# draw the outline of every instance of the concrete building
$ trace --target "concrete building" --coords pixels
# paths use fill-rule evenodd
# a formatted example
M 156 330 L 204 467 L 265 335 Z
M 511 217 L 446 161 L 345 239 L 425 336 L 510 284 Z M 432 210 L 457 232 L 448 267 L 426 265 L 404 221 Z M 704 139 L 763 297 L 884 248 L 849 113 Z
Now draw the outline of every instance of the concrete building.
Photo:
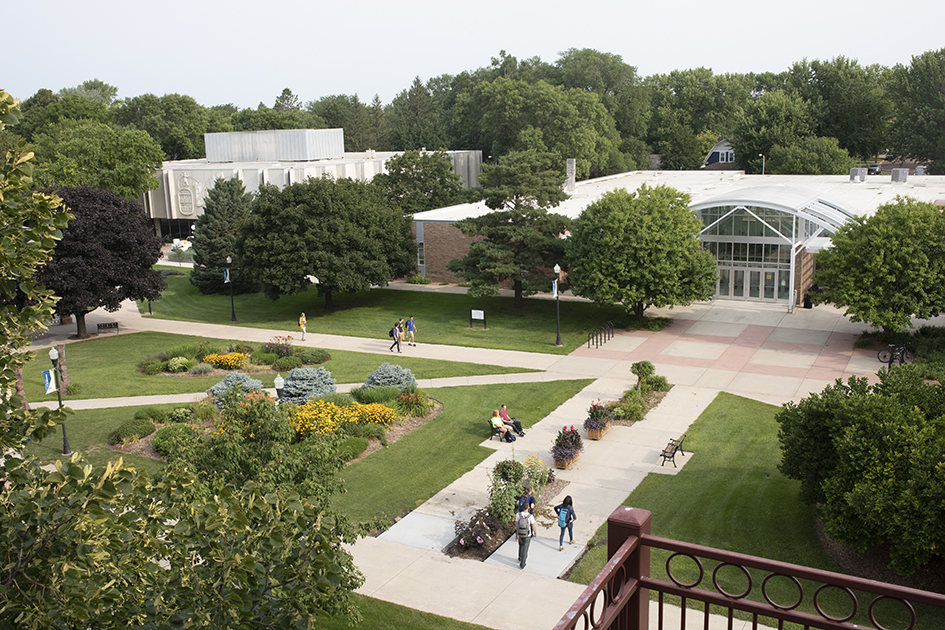
M 898 194 L 945 206 L 945 176 L 914 176 L 904 172 L 868 176 L 865 169 L 853 169 L 850 175 L 746 175 L 741 171 L 638 171 L 576 183 L 574 195 L 552 211 L 574 218 L 606 192 L 622 188 L 632 192 L 642 185 L 668 185 L 690 195 L 692 210 L 705 225 L 700 237 L 705 247 L 717 257 L 719 273 L 715 297 L 719 299 L 780 302 L 791 308 L 801 303 L 811 284 L 814 267 L 812 254 L 829 245 L 831 235 L 853 216 L 870 216 L 880 205 L 894 201 Z M 419 273 L 442 283 L 460 280 L 446 270 L 446 263 L 465 254 L 470 242 L 452 223 L 492 211 L 482 203 L 461 205 L 414 214 L 414 229 L 418 244 Z
M 166 162 L 156 174 L 160 187 L 144 194 L 142 200 L 145 209 L 154 223 L 157 235 L 184 239 L 191 235 L 193 225 L 202 214 L 206 194 L 217 178 L 240 178 L 247 191 L 256 191 L 261 184 L 272 184 L 280 187 L 312 177 L 348 178 L 369 181 L 377 174 L 386 172 L 386 162 L 401 152 L 378 152 L 371 150 L 361 153 L 344 153 L 344 138 L 342 129 L 301 129 L 205 134 L 207 158 Z M 448 151 L 456 172 L 465 187 L 477 187 L 482 161 L 481 151 Z

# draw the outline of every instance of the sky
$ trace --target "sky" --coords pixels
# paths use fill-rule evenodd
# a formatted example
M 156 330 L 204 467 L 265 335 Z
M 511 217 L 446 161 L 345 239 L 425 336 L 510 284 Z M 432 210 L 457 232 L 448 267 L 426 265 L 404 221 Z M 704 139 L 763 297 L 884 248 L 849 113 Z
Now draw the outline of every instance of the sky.
M 478 0 L 474 2 L 411 0 L 227 0 L 169 0 L 154 2 L 103 0 L 5 0 L 0 6 L 0 29 L 3 54 L 0 87 L 23 101 L 43 87 L 56 91 L 96 78 L 119 88 L 119 99 L 145 94 L 185 93 L 204 106 L 231 103 L 241 108 L 271 105 L 286 86 L 304 103 L 333 94 L 357 95 L 367 103 L 376 93 L 386 105 L 418 76 L 424 82 L 433 77 L 484 67 L 503 50 L 521 60 L 537 56 L 550 64 L 569 48 L 590 48 L 620 56 L 643 76 L 699 67 L 711 68 L 715 73 L 781 72 L 803 58 L 827 60 L 842 55 L 863 64 L 908 65 L 913 55 L 945 47 L 945 1 L 915 0 L 899 3 L 876 0 L 795 0 L 791 3 L 762 0 L 694 1 L 586 0 L 582 3 L 553 0 Z

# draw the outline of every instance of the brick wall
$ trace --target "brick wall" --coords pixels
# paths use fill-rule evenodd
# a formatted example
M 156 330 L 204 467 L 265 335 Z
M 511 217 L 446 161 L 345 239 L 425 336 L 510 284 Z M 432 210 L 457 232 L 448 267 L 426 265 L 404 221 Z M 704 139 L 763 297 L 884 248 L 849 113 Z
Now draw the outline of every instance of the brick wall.
M 447 271 L 446 266 L 451 260 L 462 257 L 466 254 L 471 243 L 480 240 L 484 237 L 468 237 L 452 224 L 446 223 L 423 222 L 423 228 L 424 236 L 425 276 L 437 282 L 444 282 L 457 283 L 464 280 Z M 416 223 L 411 226 L 416 237 Z
M 805 296 L 808 292 L 813 282 L 812 278 L 814 271 L 814 260 L 813 255 L 809 253 L 804 249 L 797 253 L 795 257 L 795 275 L 794 282 L 798 297 L 798 304 L 802 304 Z

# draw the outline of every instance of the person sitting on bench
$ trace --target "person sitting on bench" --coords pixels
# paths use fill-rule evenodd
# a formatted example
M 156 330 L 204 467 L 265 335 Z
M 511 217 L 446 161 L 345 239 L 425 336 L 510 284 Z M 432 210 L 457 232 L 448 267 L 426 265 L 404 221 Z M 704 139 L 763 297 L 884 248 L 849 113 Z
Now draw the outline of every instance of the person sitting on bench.
M 513 418 L 510 418 L 507 412 L 506 404 L 502 404 L 499 414 L 504 424 L 512 429 L 517 434 L 521 437 L 526 436 L 522 428 L 521 423 Z
M 490 421 L 495 430 L 499 431 L 502 440 L 510 442 L 515 440 L 513 433 L 512 428 L 503 422 L 498 410 L 494 410 L 493 415 Z

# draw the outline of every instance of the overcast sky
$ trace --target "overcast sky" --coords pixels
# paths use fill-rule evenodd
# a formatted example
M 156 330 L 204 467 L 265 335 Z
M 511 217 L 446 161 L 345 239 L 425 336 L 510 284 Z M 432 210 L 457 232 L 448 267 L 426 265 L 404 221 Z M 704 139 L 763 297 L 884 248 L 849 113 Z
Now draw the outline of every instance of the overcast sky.
M 584 2 L 501 0 L 451 1 L 404 0 L 252 1 L 169 0 L 154 2 L 99 0 L 4 0 L 0 7 L 0 40 L 3 52 L 0 87 L 24 100 L 43 87 L 58 91 L 96 77 L 119 88 L 119 99 L 144 94 L 186 93 L 205 106 L 228 103 L 253 109 L 261 101 L 270 106 L 286 86 L 303 102 L 334 94 L 356 94 L 367 102 L 377 93 L 386 105 L 418 75 L 422 80 L 486 66 L 503 49 L 520 60 L 536 56 L 552 64 L 568 48 L 588 48 L 619 55 L 642 76 L 704 66 L 717 73 L 782 71 L 803 58 L 828 60 L 840 55 L 868 64 L 909 64 L 912 56 L 945 47 L 945 0 L 912 0 L 896 3 L 877 0 L 795 0 L 789 3 L 766 0 L 693 1 L 588 0 Z

